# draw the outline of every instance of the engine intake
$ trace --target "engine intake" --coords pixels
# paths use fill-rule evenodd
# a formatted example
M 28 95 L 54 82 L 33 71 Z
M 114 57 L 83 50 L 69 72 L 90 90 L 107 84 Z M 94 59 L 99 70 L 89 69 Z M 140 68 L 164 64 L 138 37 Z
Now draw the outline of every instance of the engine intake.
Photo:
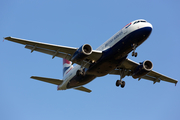
M 143 76 L 150 72 L 152 70 L 153 66 L 152 62 L 148 60 L 145 61 L 141 63 L 141 64 L 136 67 L 132 75 L 133 78 L 135 79 Z
M 81 46 L 74 54 L 71 60 L 71 61 L 76 63 L 78 61 L 83 60 L 90 55 L 91 55 L 92 51 L 92 47 L 88 44 L 85 44 Z

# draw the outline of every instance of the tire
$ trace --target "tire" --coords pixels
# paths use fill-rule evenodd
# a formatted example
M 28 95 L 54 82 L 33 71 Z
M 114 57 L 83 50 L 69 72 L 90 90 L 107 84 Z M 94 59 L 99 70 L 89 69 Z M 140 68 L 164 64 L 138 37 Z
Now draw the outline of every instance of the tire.
M 137 57 L 137 51 L 134 56 Z
M 76 75 L 79 76 L 81 75 L 81 71 L 79 70 L 77 70 Z
M 124 88 L 125 86 L 125 81 L 122 81 L 121 86 L 121 88 Z
M 134 56 L 134 52 L 132 52 L 132 56 Z
M 118 88 L 121 83 L 120 80 L 118 80 L 116 81 L 116 85 Z

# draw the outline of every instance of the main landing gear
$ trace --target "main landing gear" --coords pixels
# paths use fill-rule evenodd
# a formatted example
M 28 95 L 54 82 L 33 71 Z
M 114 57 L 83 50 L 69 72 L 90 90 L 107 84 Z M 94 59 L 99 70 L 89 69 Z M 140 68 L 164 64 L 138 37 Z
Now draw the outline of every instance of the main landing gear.
M 116 85 L 118 88 L 121 84 L 121 88 L 124 88 L 125 84 L 125 81 L 119 80 L 116 81 Z
M 137 44 L 133 43 L 135 44 L 132 44 L 133 48 L 132 56 L 138 57 L 137 56 L 137 52 L 135 52 L 136 48 L 137 48 Z
M 83 77 L 85 76 L 85 69 L 83 69 L 85 65 L 84 63 L 83 65 L 83 61 L 80 68 L 80 70 L 77 70 L 76 74 L 79 78 L 80 76 Z M 87 64 L 87 63 L 86 62 L 86 64 Z
M 125 86 L 125 81 L 121 81 L 123 80 L 121 79 L 125 77 L 125 70 L 123 69 L 121 70 L 120 71 L 120 80 L 118 80 L 116 81 L 116 85 L 118 88 L 121 84 L 121 88 L 124 88 Z
M 77 70 L 76 75 L 79 76 L 84 76 L 84 71 L 82 70 Z
M 133 50 L 132 55 L 133 56 L 137 57 L 137 52 L 134 52 Z

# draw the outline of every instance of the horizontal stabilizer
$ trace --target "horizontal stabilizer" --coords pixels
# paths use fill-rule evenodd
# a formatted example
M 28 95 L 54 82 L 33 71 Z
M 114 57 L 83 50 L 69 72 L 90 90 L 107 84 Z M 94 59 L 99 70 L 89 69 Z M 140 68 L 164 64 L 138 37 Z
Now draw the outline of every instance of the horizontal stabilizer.
M 35 76 L 31 76 L 32 79 L 41 80 L 39 81 L 47 82 L 53 84 L 58 85 L 62 84 L 63 80 L 50 78 L 41 77 Z
M 86 92 L 90 93 L 92 91 L 90 90 L 89 89 L 82 86 L 75 88 L 74 89 Z

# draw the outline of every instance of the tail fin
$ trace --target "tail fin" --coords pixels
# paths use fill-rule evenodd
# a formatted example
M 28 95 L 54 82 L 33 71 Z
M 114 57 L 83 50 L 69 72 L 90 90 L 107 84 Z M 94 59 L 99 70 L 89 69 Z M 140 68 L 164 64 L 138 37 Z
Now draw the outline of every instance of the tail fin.
M 65 76 L 73 67 L 72 62 L 67 60 L 63 58 L 63 76 Z

